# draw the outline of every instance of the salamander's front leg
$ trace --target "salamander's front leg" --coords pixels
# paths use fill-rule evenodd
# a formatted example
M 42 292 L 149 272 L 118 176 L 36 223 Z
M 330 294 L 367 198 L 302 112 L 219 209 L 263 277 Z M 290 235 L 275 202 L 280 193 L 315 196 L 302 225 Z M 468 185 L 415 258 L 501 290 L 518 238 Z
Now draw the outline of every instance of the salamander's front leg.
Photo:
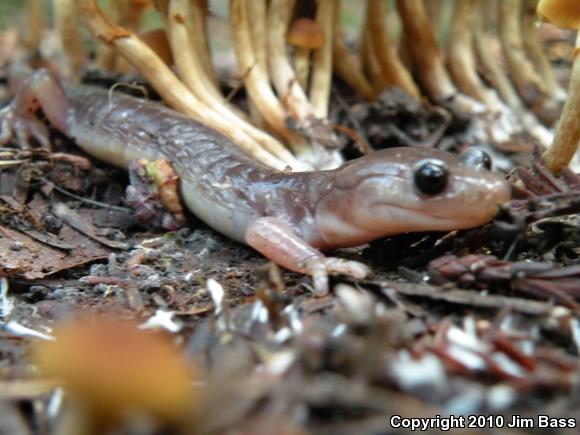
M 290 226 L 280 219 L 269 217 L 265 217 L 257 220 L 248 227 L 245 236 L 246 242 L 257 251 L 276 263 L 286 268 L 313 276 L 315 296 L 325 296 L 328 292 L 328 274 L 342 274 L 361 279 L 368 275 L 370 271 L 367 266 L 359 262 L 324 256 L 320 251 L 314 248 L 298 236 Z
M 7 106 L 0 110 L 0 145 L 4 145 L 15 136 L 19 146 L 26 148 L 31 137 L 37 140 L 40 145 L 49 148 L 49 137 L 47 128 L 36 116 L 36 111 L 41 108 L 51 124 L 66 135 L 66 121 L 69 115 L 69 106 L 67 98 L 57 78 L 47 70 L 42 69 L 35 72 L 23 82 L 17 91 L 14 100 Z

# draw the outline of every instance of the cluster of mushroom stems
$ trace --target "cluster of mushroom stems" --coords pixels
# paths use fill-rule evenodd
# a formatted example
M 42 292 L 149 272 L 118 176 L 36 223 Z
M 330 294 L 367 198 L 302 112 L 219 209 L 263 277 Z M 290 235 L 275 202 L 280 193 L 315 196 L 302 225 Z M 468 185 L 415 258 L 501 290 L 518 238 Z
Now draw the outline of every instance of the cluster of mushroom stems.
M 143 76 L 168 105 L 219 131 L 261 162 L 281 170 L 300 170 L 334 168 L 342 163 L 336 126 L 329 119 L 333 73 L 363 100 L 373 101 L 385 90 L 397 86 L 422 103 L 443 106 L 456 116 L 473 119 L 472 130 L 477 139 L 496 145 L 527 133 L 545 150 L 544 161 L 557 173 L 571 161 L 580 137 L 578 117 L 580 66 L 574 61 L 569 93 L 558 81 L 538 36 L 539 16 L 559 26 L 576 29 L 580 19 L 571 19 L 570 14 L 579 12 L 574 0 L 527 0 L 365 0 L 366 12 L 359 38 L 345 38 L 341 0 L 229 0 L 229 23 L 238 66 L 238 77 L 248 96 L 247 111 L 235 105 L 222 93 L 212 60 L 210 8 L 207 0 L 109 0 L 107 9 L 102 9 L 95 0 L 54 0 L 55 22 L 61 39 L 69 77 L 77 80 L 87 60 L 77 16 L 101 43 L 95 60 L 105 71 L 126 72 L 132 67 Z M 143 11 L 153 6 L 163 18 L 163 28 L 143 33 L 141 29 Z M 29 0 L 30 18 L 38 14 L 33 5 L 41 2 Z M 557 18 L 566 13 L 567 21 Z

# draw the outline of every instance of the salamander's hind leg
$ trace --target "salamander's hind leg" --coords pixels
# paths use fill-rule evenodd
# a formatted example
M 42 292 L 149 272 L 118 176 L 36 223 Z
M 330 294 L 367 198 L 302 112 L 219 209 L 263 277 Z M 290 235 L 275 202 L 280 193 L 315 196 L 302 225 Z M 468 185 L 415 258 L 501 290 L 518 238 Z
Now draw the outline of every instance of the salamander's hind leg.
M 4 145 L 14 138 L 22 148 L 28 147 L 29 142 L 32 137 L 43 147 L 49 148 L 49 135 L 48 130 L 41 120 L 37 119 L 36 112 L 40 107 L 51 124 L 62 132 L 66 134 L 66 123 L 69 113 L 69 105 L 65 94 L 57 78 L 46 70 L 42 69 L 35 72 L 23 82 L 19 88 L 13 101 L 7 106 L 0 110 L 0 145 Z
M 364 264 L 354 261 L 350 261 L 326 256 L 299 237 L 291 227 L 279 218 L 264 217 L 257 220 L 248 227 L 245 236 L 246 242 L 257 251 L 276 263 L 291 270 L 312 275 L 314 284 L 315 296 L 325 296 L 328 292 L 328 274 L 342 274 L 361 279 L 368 275 L 370 271 Z

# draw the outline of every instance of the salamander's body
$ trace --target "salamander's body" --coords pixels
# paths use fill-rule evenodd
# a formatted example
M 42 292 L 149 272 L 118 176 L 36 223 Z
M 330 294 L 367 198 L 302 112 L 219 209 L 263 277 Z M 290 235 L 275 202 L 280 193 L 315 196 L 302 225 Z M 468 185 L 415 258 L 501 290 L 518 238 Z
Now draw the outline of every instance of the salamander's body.
M 313 274 L 318 293 L 326 292 L 328 271 L 362 276 L 368 272 L 361 263 L 325 257 L 318 249 L 358 245 L 383 236 L 410 231 L 449 230 L 473 227 L 489 221 L 495 214 L 498 204 L 509 199 L 509 186 L 500 176 L 462 164 L 455 156 L 440 151 L 413 148 L 384 150 L 350 162 L 335 170 L 304 172 L 278 172 L 258 163 L 220 134 L 160 104 L 90 87 L 62 88 L 56 79 L 46 71 L 39 71 L 22 85 L 13 103 L 0 114 L 2 129 L 0 142 L 8 140 L 14 131 L 21 142 L 29 132 L 45 143 L 43 131 L 31 114 L 40 105 L 53 126 L 74 139 L 84 150 L 98 158 L 123 168 L 136 159 L 168 159 L 180 178 L 182 196 L 189 209 L 214 229 L 238 241 L 247 243 L 271 259 L 291 269 Z M 435 175 L 434 184 L 417 188 L 417 171 L 429 181 Z M 440 187 L 441 175 L 446 179 Z
M 90 87 L 67 88 L 67 95 L 71 108 L 67 123 L 67 132 L 85 151 L 111 164 L 126 168 L 131 160 L 142 159 L 150 160 L 169 159 L 180 178 L 182 195 L 189 209 L 211 227 L 237 241 L 245 242 L 246 229 L 250 223 L 263 216 L 282 217 L 298 230 L 303 229 L 302 236 L 318 246 L 313 225 L 315 206 L 330 187 L 333 176 L 333 172 L 286 173 L 273 170 L 261 164 L 247 155 L 225 137 L 200 123 L 159 104 L 118 93 L 109 94 L 106 90 Z

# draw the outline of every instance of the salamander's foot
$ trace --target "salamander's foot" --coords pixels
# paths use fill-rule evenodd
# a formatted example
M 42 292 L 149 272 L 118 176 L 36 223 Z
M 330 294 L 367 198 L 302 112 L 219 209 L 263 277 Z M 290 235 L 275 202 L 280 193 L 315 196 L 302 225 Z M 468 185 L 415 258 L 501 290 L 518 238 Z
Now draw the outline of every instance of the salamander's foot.
M 318 297 L 325 296 L 329 291 L 328 276 L 337 274 L 347 276 L 356 279 L 362 279 L 370 274 L 370 269 L 365 265 L 359 262 L 341 259 L 334 257 L 316 257 L 306 263 L 304 269 L 306 273 L 312 275 L 314 287 L 314 295 Z
M 326 257 L 318 250 L 310 245 L 296 233 L 294 229 L 284 221 L 278 218 L 270 217 L 263 217 L 258 219 L 247 228 L 245 236 L 246 242 L 255 249 L 274 262 L 288 269 L 311 275 L 313 279 L 315 296 L 319 297 L 327 294 L 329 290 L 328 275 L 339 274 L 345 275 L 360 280 L 369 274 L 370 269 L 362 263 L 330 257 Z
M 26 78 L 21 83 L 12 102 L 0 110 L 0 145 L 4 145 L 13 140 L 22 148 L 28 148 L 32 138 L 42 147 L 49 149 L 50 145 L 48 128 L 35 114 L 41 108 L 49 123 L 55 128 L 67 135 L 67 120 L 69 116 L 69 103 L 62 87 L 57 78 L 47 70 L 41 69 L 36 71 Z
M 0 110 L 0 145 L 5 145 L 14 139 L 19 147 L 23 149 L 29 148 L 31 139 L 36 140 L 41 147 L 48 149 L 50 148 L 49 132 L 47 127 L 36 117 L 34 113 L 22 112 L 17 109 L 15 104 L 12 103 Z

